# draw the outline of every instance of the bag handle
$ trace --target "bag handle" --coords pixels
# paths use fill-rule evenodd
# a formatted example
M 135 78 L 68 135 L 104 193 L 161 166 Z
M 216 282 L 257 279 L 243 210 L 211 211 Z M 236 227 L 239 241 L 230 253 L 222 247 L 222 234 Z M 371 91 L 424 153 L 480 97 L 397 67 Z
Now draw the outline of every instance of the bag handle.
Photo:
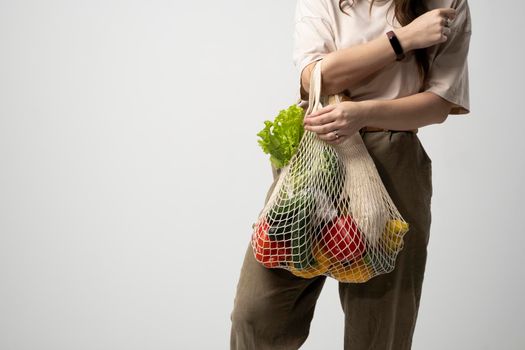
M 321 63 L 323 59 L 319 59 L 314 65 L 310 77 L 308 108 L 305 114 L 308 114 L 318 109 L 318 104 L 320 104 L 321 94 L 322 79 L 321 72 Z
M 333 103 L 339 103 L 343 101 L 342 94 L 324 95 L 321 94 L 322 81 L 321 66 L 323 59 L 319 59 L 315 64 L 311 73 L 309 90 L 308 107 L 305 116 L 321 108 L 325 105 Z M 351 135 L 339 145 L 335 147 L 346 152 L 350 146 L 357 144 L 364 144 L 359 131 L 357 132 L 353 135 Z
M 308 106 L 307 110 L 305 114 L 309 114 L 318 109 L 322 108 L 323 106 L 329 100 L 329 96 L 325 96 L 321 94 L 322 82 L 322 77 L 321 70 L 323 58 L 317 60 L 311 73 L 310 80 Z M 342 101 L 340 94 L 334 94 L 335 102 L 338 103 Z M 322 98 L 326 98 L 326 101 L 325 100 Z

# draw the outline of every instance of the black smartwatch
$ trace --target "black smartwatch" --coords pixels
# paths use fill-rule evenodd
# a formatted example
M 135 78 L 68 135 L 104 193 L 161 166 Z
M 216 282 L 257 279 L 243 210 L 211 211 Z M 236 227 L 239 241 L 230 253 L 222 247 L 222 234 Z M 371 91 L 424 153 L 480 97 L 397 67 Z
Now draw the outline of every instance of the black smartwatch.
M 394 32 L 391 30 L 386 33 L 386 34 L 393 49 L 396 55 L 396 61 L 399 61 L 405 58 L 404 50 L 403 49 L 397 37 Z

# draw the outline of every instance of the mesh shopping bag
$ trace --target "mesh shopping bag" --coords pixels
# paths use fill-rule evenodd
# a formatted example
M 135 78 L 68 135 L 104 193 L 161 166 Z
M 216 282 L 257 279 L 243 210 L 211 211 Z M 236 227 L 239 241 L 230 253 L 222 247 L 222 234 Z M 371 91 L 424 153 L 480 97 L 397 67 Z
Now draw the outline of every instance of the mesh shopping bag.
M 326 275 L 342 282 L 365 282 L 377 275 L 390 272 L 394 269 L 397 255 L 403 249 L 404 235 L 409 231 L 409 225 L 401 216 L 383 184 L 376 167 L 358 131 L 341 143 L 332 145 L 321 140 L 316 133 L 305 130 L 298 147 L 287 165 L 281 168 L 273 189 L 253 226 L 251 243 L 256 260 L 268 268 L 285 268 L 298 277 L 311 278 L 320 275 Z M 341 95 L 321 96 L 321 59 L 313 69 L 310 84 L 307 114 L 317 110 L 325 105 L 342 101 Z

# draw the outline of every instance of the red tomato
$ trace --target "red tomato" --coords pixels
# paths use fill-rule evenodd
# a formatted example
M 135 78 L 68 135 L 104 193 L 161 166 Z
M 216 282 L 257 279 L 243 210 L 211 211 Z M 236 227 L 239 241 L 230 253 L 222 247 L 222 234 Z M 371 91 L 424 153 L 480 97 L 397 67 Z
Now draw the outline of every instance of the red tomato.
M 288 241 L 272 241 L 269 239 L 268 232 L 270 227 L 264 218 L 263 220 L 258 226 L 252 237 L 252 242 L 255 247 L 255 259 L 268 268 L 278 267 L 284 265 L 287 260 L 291 258 L 291 249 L 288 245 Z
M 359 258 L 364 253 L 366 248 L 364 239 L 354 219 L 349 215 L 344 215 L 339 217 L 323 228 L 322 242 L 327 253 L 331 261 L 340 261 L 338 262 L 353 260 Z

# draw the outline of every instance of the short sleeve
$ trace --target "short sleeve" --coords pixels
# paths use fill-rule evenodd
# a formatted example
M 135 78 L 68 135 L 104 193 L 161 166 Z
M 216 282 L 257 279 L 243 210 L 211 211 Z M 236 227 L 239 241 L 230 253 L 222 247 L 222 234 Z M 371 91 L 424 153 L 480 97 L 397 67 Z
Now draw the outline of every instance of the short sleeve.
M 424 91 L 432 92 L 453 103 L 448 114 L 470 114 L 469 82 L 468 61 L 467 56 L 468 56 L 471 33 L 471 23 L 469 7 L 466 0 L 459 0 L 456 9 L 456 17 L 451 23 L 451 32 L 446 41 L 436 46 L 426 82 Z
M 298 95 L 303 100 L 307 99 L 301 92 L 301 74 L 304 68 L 309 64 L 324 57 L 327 54 L 336 50 L 335 40 L 329 13 L 322 0 L 298 0 L 296 5 L 293 40 L 293 62 L 296 69 L 296 74 L 299 85 Z

